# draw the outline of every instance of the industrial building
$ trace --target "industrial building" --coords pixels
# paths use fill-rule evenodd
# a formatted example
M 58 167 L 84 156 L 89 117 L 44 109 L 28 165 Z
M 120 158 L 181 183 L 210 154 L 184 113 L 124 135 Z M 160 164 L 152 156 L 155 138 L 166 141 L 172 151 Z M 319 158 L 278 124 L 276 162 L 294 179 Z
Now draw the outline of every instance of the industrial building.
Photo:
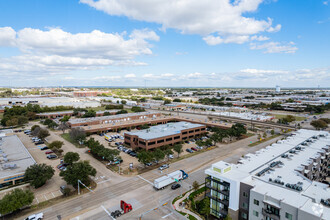
M 329 133 L 324 131 L 298 130 L 290 136 L 252 154 L 247 154 L 238 161 L 238 164 L 232 164 L 221 161 L 214 164 L 209 169 L 205 170 L 206 178 L 205 182 L 207 189 L 206 196 L 210 198 L 210 213 L 220 219 L 224 218 L 229 215 L 234 220 L 238 219 L 247 220 L 245 219 L 254 220 L 260 219 L 275 220 L 285 219 L 290 220 L 322 220 L 330 219 L 330 189 L 328 184 L 324 180 L 329 177 L 330 149 L 330 137 Z
M 186 122 L 174 122 L 176 123 L 171 123 L 160 125 L 154 126 L 150 128 L 144 130 L 132 132 L 125 132 L 124 137 L 125 143 L 133 148 L 142 148 L 147 150 L 160 147 L 166 145 L 172 145 L 180 142 L 184 140 L 189 139 L 202 134 L 206 132 L 206 126 L 201 124 L 197 124 Z
M 72 111 L 63 111 L 59 112 L 50 112 L 40 113 L 36 115 L 40 118 L 46 118 L 53 119 L 62 117 L 67 116 L 73 116 L 74 112 Z M 103 111 L 96 111 L 96 117 L 98 117 L 103 116 L 105 112 L 109 113 L 110 115 L 114 115 L 120 110 L 107 110 Z M 79 111 L 78 116 L 82 116 L 86 113 L 84 112 L 80 112 Z
M 3 133 L 0 137 L 0 159 L 1 163 L 0 170 L 0 188 L 8 186 L 17 184 L 23 181 L 25 170 L 30 166 L 36 163 L 36 162 L 20 140 L 16 135 L 4 136 Z

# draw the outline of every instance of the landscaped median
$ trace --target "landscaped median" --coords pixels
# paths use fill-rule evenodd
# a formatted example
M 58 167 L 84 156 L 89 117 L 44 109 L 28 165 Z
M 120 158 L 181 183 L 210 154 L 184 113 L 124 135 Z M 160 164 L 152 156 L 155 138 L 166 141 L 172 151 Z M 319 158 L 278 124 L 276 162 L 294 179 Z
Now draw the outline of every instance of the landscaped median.
M 172 202 L 173 208 L 179 213 L 185 216 L 189 219 L 194 220 L 201 220 L 206 219 L 206 217 L 209 213 L 208 208 L 209 210 L 209 203 L 206 202 L 210 202 L 208 198 L 204 198 L 203 194 L 205 193 L 206 188 L 203 183 L 198 190 L 191 190 L 186 192 L 181 196 L 176 197 Z

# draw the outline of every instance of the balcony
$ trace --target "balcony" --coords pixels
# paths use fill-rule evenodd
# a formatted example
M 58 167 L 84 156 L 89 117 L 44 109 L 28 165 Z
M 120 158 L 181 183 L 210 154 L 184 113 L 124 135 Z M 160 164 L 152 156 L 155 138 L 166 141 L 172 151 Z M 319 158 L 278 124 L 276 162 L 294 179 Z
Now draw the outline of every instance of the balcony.
M 226 182 L 222 182 L 212 178 L 213 177 L 209 176 L 205 178 L 206 182 L 208 182 L 212 181 L 217 183 L 226 187 L 229 187 L 230 185 L 230 184 Z
M 223 209 L 218 210 L 218 211 L 214 209 L 213 210 L 212 207 L 210 212 L 219 217 L 226 217 L 228 215 L 228 211 L 227 211 Z
M 206 183 L 206 185 L 205 186 L 210 189 L 218 192 L 227 196 L 229 196 L 229 190 L 221 190 L 217 188 L 213 187 L 211 183 Z
M 229 206 L 229 201 L 227 200 L 223 200 L 214 196 L 211 195 L 211 193 L 206 193 L 206 196 L 211 199 L 218 202 L 223 204 L 227 206 Z
M 275 214 L 275 213 L 270 210 L 264 209 L 263 207 L 262 212 L 262 214 L 265 216 L 270 217 L 272 219 L 276 220 L 280 220 L 280 216 Z

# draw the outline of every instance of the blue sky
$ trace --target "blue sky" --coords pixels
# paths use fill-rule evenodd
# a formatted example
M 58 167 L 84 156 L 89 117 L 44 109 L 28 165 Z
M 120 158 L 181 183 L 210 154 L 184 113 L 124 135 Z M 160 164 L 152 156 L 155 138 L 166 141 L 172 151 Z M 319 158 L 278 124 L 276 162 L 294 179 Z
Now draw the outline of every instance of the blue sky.
M 330 1 L 324 0 L 203 0 L 79 0 L 1 0 L 0 5 L 0 86 L 145 86 L 184 86 L 237 87 L 273 87 L 277 85 L 284 87 L 330 87 Z

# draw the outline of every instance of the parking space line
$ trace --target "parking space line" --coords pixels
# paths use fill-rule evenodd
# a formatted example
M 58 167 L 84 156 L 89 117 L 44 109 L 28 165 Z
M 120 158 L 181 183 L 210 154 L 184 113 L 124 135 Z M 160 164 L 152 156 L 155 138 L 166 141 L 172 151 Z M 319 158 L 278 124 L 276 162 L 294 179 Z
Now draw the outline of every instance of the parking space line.
M 170 213 L 162 217 L 163 219 L 173 214 L 173 212 Z
M 148 180 L 147 180 L 139 175 L 137 175 L 139 178 L 143 180 L 152 185 L 154 184 Z
M 116 219 L 114 218 L 113 218 L 107 209 L 102 205 L 101 206 L 108 216 L 112 218 L 114 220 Z
M 55 197 L 55 196 L 53 192 L 52 193 L 54 199 Z

